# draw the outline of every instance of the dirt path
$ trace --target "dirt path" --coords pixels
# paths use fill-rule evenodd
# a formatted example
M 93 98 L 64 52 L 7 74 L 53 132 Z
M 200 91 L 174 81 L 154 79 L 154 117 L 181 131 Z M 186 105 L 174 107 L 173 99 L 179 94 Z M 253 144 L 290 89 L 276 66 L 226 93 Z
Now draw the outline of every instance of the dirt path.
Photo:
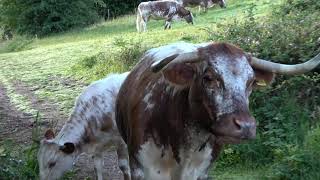
M 6 93 L 6 91 L 4 87 L 0 83 L 0 142 L 5 140 L 9 140 L 9 139 L 14 141 L 17 143 L 29 144 L 31 141 L 31 136 L 32 124 L 31 122 L 34 117 L 30 114 L 28 114 L 18 111 L 15 107 L 10 104 L 10 100 Z
M 20 111 L 12 105 L 4 87 L 0 82 L 0 142 L 5 140 L 10 139 L 17 143 L 25 145 L 29 145 L 32 141 L 32 132 L 34 117 L 30 114 L 24 113 Z M 62 112 L 57 105 L 50 101 L 45 99 L 39 99 L 35 94 L 36 89 L 29 86 L 19 81 L 13 83 L 16 93 L 25 96 L 30 101 L 32 108 L 39 111 L 42 115 L 40 124 L 43 131 L 49 127 L 52 122 L 57 122 L 57 129 L 59 130 L 68 117 Z M 73 179 L 85 179 L 87 176 L 94 180 L 95 174 L 94 176 L 93 160 L 86 155 L 81 155 L 76 164 L 74 169 L 76 173 L 76 177 Z M 110 179 L 119 180 L 123 178 L 117 163 L 116 153 L 113 151 L 105 153 L 105 175 Z M 70 83 L 68 81 L 68 86 Z

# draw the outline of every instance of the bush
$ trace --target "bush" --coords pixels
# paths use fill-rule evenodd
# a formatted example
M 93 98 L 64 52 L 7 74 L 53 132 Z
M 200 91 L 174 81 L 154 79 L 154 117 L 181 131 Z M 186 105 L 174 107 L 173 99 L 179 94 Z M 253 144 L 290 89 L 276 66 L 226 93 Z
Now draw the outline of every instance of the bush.
M 311 131 L 310 131 L 306 138 L 306 143 L 305 141 L 304 146 L 300 147 L 296 146 L 290 151 L 288 155 L 282 159 L 278 160 L 280 161 L 274 165 L 273 168 L 275 171 L 273 178 L 280 179 L 290 179 L 294 180 L 307 179 L 320 179 L 320 151 L 319 153 L 320 147 L 319 143 L 320 141 L 320 128 L 317 128 Z
M 129 13 L 133 13 L 137 7 L 141 0 L 121 0 L 123 1 L 115 0 L 100 0 L 104 3 L 99 5 L 101 6 L 98 6 L 98 11 L 100 16 L 104 17 L 106 19 L 108 15 L 108 9 L 109 11 L 109 16 L 112 17 L 116 17 L 120 15 L 128 14 Z
M 0 13 L 3 18 L 0 19 L 1 23 L 2 24 L 16 30 L 20 33 L 24 34 L 28 34 L 41 36 L 53 33 L 62 32 L 74 27 L 80 27 L 91 24 L 99 20 L 95 5 L 95 1 L 87 0 L 75 0 L 71 1 L 59 0 L 51 1 L 53 0 L 37 0 L 33 1 L 13 0 L 15 1 L 8 0 L 4 0 L 0 2 Z
M 140 40 L 136 42 L 131 39 L 123 40 L 125 39 L 119 38 L 114 41 L 112 51 L 108 52 L 100 52 L 94 55 L 86 57 L 80 60 L 77 64 L 72 67 L 72 72 L 76 72 L 75 76 L 86 77 L 86 80 L 95 80 L 103 78 L 111 72 L 123 72 L 131 70 L 145 51 L 148 48 L 142 44 Z

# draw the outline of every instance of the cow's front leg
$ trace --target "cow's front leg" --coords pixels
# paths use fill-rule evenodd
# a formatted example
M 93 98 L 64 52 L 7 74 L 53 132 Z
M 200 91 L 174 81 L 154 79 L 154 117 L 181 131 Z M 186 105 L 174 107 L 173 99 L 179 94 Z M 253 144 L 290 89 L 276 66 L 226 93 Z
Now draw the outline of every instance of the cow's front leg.
M 141 21 L 141 25 L 144 33 L 145 32 L 147 31 L 147 23 L 149 19 L 149 17 L 144 17 L 142 23 Z
M 96 173 L 97 180 L 103 180 L 103 155 L 100 153 L 98 153 L 93 156 L 93 157 L 95 169 L 95 173 Z
M 130 162 L 131 178 L 133 180 L 144 180 L 145 177 L 144 176 L 143 167 L 140 166 L 139 162 L 137 162 L 136 158 L 134 158 L 130 157 Z
M 168 21 L 165 22 L 165 28 L 163 29 L 171 29 L 171 21 L 166 20 Z
M 130 180 L 131 178 L 131 176 L 129 164 L 129 158 L 128 153 L 127 146 L 123 140 L 122 139 L 118 146 L 117 151 L 119 167 L 122 172 L 124 176 L 124 180 Z

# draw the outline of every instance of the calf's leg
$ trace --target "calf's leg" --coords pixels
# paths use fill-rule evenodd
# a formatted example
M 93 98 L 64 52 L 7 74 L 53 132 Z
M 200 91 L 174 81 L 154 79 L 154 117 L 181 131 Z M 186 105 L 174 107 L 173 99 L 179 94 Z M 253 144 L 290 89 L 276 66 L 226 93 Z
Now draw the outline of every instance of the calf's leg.
M 130 164 L 131 176 L 132 180 L 144 180 L 145 178 L 144 179 L 144 174 L 142 166 L 140 166 L 138 161 L 136 160 L 137 159 L 130 156 Z
M 102 153 L 96 153 L 93 157 L 95 169 L 96 177 L 97 175 L 97 180 L 103 180 L 103 157 Z
M 117 148 L 118 161 L 120 170 L 121 170 L 124 176 L 124 180 L 131 180 L 131 176 L 129 164 L 129 158 L 128 153 L 127 146 L 123 140 L 122 139 Z
M 164 27 L 165 31 L 167 29 L 171 29 L 171 22 L 170 21 L 166 21 L 165 24 L 165 29 Z

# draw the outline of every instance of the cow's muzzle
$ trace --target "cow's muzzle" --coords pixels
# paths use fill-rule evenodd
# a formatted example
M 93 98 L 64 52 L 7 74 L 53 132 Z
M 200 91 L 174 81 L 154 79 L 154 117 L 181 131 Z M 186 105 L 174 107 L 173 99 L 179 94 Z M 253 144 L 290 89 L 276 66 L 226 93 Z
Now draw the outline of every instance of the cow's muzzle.
M 256 135 L 256 122 L 254 118 L 247 113 L 231 113 L 233 114 L 228 114 L 223 116 L 215 123 L 214 124 L 212 128 L 212 133 L 217 136 L 231 137 L 235 139 L 242 140 L 244 140 L 255 139 Z
M 240 132 L 239 132 L 241 140 L 242 139 L 255 139 L 256 135 L 256 123 L 251 121 L 252 122 L 237 120 L 239 119 L 235 119 L 234 122 L 237 127 L 238 127 Z

